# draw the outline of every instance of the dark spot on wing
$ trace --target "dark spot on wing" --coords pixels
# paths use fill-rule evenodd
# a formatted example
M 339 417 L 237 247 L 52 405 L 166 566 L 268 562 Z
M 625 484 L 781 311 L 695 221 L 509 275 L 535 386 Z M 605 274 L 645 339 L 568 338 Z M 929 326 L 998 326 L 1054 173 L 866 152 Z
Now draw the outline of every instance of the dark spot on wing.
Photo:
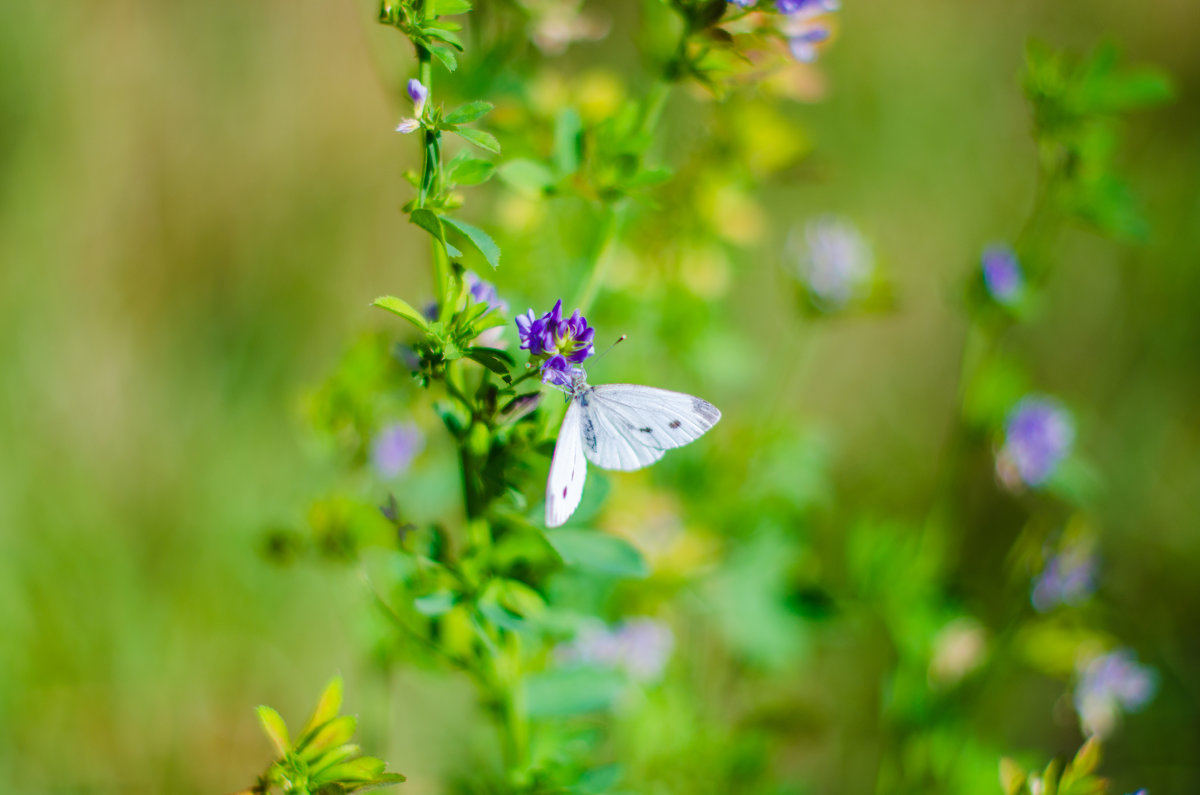
M 582 431 L 585 445 L 594 452 L 597 450 L 597 439 L 594 425 L 590 417 L 585 417 L 583 422 Z
M 679 428 L 681 425 L 681 420 L 676 419 L 669 422 L 668 427 L 673 430 Z
M 653 429 L 650 427 L 642 427 L 638 429 L 644 433 L 652 433 Z
M 567 497 L 568 487 L 564 486 L 562 493 L 562 497 L 565 498 Z
M 693 398 L 692 409 L 694 413 L 701 417 L 709 423 L 715 423 L 719 420 L 721 415 L 719 410 L 710 403 L 699 398 Z

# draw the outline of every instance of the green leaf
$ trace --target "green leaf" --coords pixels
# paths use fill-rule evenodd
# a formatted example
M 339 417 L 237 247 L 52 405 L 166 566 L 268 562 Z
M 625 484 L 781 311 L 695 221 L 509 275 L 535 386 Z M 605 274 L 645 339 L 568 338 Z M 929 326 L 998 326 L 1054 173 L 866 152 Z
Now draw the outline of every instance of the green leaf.
M 447 165 L 447 177 L 451 182 L 461 185 L 475 185 L 487 181 L 495 172 L 495 166 L 492 162 L 472 157 L 469 152 L 463 150 Z
M 1075 777 L 1088 776 L 1098 768 L 1101 758 L 1101 745 L 1097 738 L 1091 736 L 1077 752 L 1070 769 Z
M 574 108 L 567 107 L 560 112 L 557 118 L 554 133 L 554 164 L 559 174 L 565 176 L 572 175 L 578 171 L 581 159 L 582 139 L 582 125 L 579 115 Z
M 486 232 L 465 222 L 444 215 L 442 222 L 454 229 L 468 239 L 494 269 L 498 267 L 501 254 L 500 248 Z
M 474 145 L 491 152 L 496 153 L 500 152 L 500 145 L 497 139 L 492 135 L 484 131 L 467 128 L 462 128 L 451 131 Z
M 462 252 L 446 241 L 442 220 L 436 213 L 424 208 L 420 208 L 413 211 L 410 215 L 411 222 L 430 233 L 436 240 L 444 246 L 449 256 L 458 258 L 462 256 Z
M 303 745 L 302 755 L 306 758 L 311 759 L 327 749 L 344 744 L 353 737 L 357 727 L 357 721 L 354 716 L 346 715 L 329 721 L 319 727 Z
M 626 683 L 624 678 L 618 671 L 586 667 L 555 669 L 528 677 L 524 683 L 526 709 L 529 716 L 534 718 L 565 717 L 607 710 L 613 706 L 624 691 Z
M 464 49 L 463 45 L 459 37 L 452 32 L 438 27 L 428 26 L 421 31 L 427 36 L 432 39 L 444 42 L 460 52 Z
M 328 722 L 337 716 L 342 704 L 343 696 L 343 679 L 339 676 L 335 676 L 328 684 L 319 700 L 314 712 L 303 729 L 302 734 L 308 734 L 314 729 Z
M 472 4 L 467 0 L 426 0 L 426 14 L 434 17 L 439 16 L 457 15 L 469 12 L 472 8 Z
M 458 602 L 458 595 L 453 592 L 443 590 L 413 599 L 413 607 L 424 616 L 434 617 L 442 615 L 450 611 Z
M 527 159 L 515 159 L 506 162 L 499 167 L 498 174 L 504 182 L 520 192 L 540 196 L 544 194 L 557 183 L 557 179 L 553 171 L 540 162 Z
M 428 44 L 427 48 L 431 54 L 439 60 L 448 71 L 453 72 L 457 70 L 457 60 L 453 48 L 443 44 Z
M 455 109 L 446 115 L 443 120 L 446 125 L 456 125 L 468 123 L 477 120 L 491 111 L 494 107 L 493 103 L 477 100 L 463 105 Z
M 372 781 L 386 769 L 386 762 L 373 757 L 360 757 L 360 758 L 334 765 L 320 772 L 312 778 L 314 782 L 319 784 L 333 782 L 367 782 Z
M 258 716 L 264 730 L 281 756 L 285 755 L 290 748 L 289 734 L 284 721 L 277 711 L 268 706 L 260 705 L 257 709 Z
M 1011 759 L 1006 757 L 1001 759 L 999 767 L 1000 781 L 1005 795 L 1017 795 L 1022 791 L 1028 775 Z
M 547 531 L 546 538 L 566 565 L 592 572 L 628 578 L 645 578 L 650 572 L 649 567 L 638 549 L 629 542 L 617 536 L 597 531 L 577 529 L 558 529 Z
M 511 358 L 505 351 L 484 347 L 472 347 L 467 350 L 467 357 L 480 364 L 496 374 L 503 376 L 508 375 L 511 364 Z
M 308 765 L 310 773 L 315 775 L 330 767 L 341 763 L 360 753 L 361 747 L 355 744 L 345 744 L 327 751 L 311 761 Z
M 383 773 L 378 776 L 371 782 L 361 786 L 354 786 L 351 791 L 356 792 L 363 792 L 391 786 L 406 781 L 406 777 L 397 773 Z
M 407 320 L 422 330 L 428 330 L 428 323 L 425 318 L 410 305 L 401 299 L 393 296 L 381 296 L 373 301 L 372 305 L 387 310 Z

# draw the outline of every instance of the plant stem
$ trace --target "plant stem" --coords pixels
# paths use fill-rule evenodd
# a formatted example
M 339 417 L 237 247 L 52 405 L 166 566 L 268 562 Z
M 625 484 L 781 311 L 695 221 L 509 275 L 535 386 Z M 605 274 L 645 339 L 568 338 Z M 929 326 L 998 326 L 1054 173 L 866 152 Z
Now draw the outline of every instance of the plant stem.
M 618 223 L 616 208 L 611 204 L 605 204 L 601 220 L 601 227 L 590 253 L 590 271 L 577 296 L 574 306 L 586 313 L 595 297 L 604 273 L 609 251 L 616 238 Z

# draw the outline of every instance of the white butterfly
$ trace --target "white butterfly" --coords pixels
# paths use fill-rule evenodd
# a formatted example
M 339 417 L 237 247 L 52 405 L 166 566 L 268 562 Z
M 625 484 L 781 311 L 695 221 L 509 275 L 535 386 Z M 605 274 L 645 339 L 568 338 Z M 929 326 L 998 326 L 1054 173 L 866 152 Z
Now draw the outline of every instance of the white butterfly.
M 697 397 L 654 387 L 628 384 L 587 385 L 585 376 L 577 376 L 568 391 L 570 403 L 560 429 L 548 477 L 546 497 L 546 525 L 553 528 L 562 525 L 578 507 L 586 478 L 587 460 L 605 469 L 628 471 L 640 469 L 659 460 L 668 449 L 682 446 L 696 440 L 719 421 L 722 413 L 711 404 Z

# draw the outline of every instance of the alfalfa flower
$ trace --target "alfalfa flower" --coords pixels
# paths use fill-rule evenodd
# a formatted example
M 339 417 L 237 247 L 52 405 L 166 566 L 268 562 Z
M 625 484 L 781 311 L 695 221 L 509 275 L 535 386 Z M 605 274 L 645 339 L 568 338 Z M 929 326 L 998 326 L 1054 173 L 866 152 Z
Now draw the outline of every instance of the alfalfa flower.
M 429 95 L 429 89 L 416 79 L 410 79 L 407 85 L 407 92 L 414 105 L 414 116 L 403 119 L 395 131 L 405 134 L 411 133 L 421 128 L 424 112 Z
M 994 301 L 1002 305 L 1011 306 L 1019 302 L 1024 293 L 1025 280 L 1024 275 L 1016 255 L 1012 248 L 1003 244 L 993 244 L 984 249 L 981 259 L 981 274 L 985 288 Z
M 1021 399 L 1009 413 L 1005 426 L 1005 439 L 996 457 L 996 470 L 1001 481 L 1010 488 L 1041 486 L 1051 477 L 1071 451 L 1075 435 L 1074 424 L 1070 414 L 1058 401 L 1044 396 L 1030 395 Z
M 541 359 L 540 365 L 544 382 L 568 387 L 572 380 L 582 372 L 578 365 L 594 354 L 594 331 L 578 309 L 568 318 L 562 317 L 562 303 L 560 299 L 551 310 L 540 317 L 536 317 L 532 309 L 516 318 L 521 348 L 529 351 L 532 357 Z
M 832 32 L 821 16 L 839 9 L 840 3 L 836 0 L 776 0 L 776 9 L 786 17 L 780 25 L 780 29 L 787 41 L 789 51 L 796 60 L 805 63 L 810 63 L 818 59 L 816 45 L 829 39 Z
M 556 648 L 556 656 L 560 662 L 596 666 L 623 670 L 631 679 L 641 682 L 653 682 L 660 678 L 670 658 L 674 645 L 674 635 L 666 624 L 655 619 L 645 617 L 630 619 L 612 628 L 598 621 L 586 624 L 578 631 L 574 640 Z
M 1040 612 L 1047 612 L 1059 606 L 1077 606 L 1086 601 L 1096 590 L 1098 565 L 1096 557 L 1089 544 L 1076 543 L 1059 551 L 1048 558 L 1042 571 L 1035 580 L 1031 594 L 1032 605 Z
M 797 271 L 813 304 L 822 311 L 839 311 L 864 298 L 870 293 L 875 269 L 874 255 L 869 243 L 851 222 L 835 216 L 820 216 L 808 222 L 804 227 L 802 240 L 799 244 Z
M 1134 653 L 1127 649 L 1119 649 L 1090 660 L 1082 667 L 1074 698 L 1082 729 L 1086 735 L 1104 738 L 1112 733 L 1122 713 L 1137 712 L 1149 702 L 1157 689 L 1157 677 L 1153 668 L 1139 664 Z
M 416 425 L 411 423 L 395 422 L 382 429 L 372 442 L 371 453 L 371 463 L 378 474 L 385 478 L 393 478 L 407 471 L 416 455 L 420 453 L 424 446 L 424 436 Z

